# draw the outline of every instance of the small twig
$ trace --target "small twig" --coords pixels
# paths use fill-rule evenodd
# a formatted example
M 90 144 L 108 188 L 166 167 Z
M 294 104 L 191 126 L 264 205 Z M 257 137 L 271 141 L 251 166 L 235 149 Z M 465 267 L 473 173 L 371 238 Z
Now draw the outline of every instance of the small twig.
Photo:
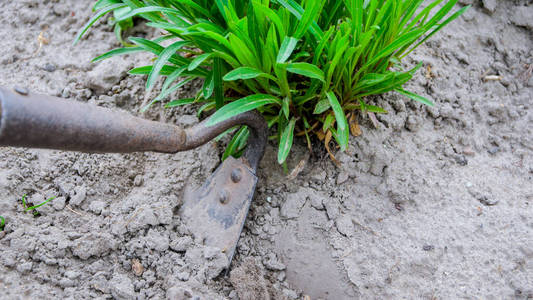
M 168 205 L 164 205 L 159 207 L 155 207 L 152 209 L 156 210 L 169 208 L 169 206 Z
M 376 232 L 369 228 L 352 219 L 352 223 L 360 227 L 366 231 L 370 233 L 375 236 L 376 236 L 380 237 L 379 236 Z
M 336 159 L 329 146 L 329 144 L 332 138 L 332 132 L 329 130 L 328 130 L 325 136 L 324 144 L 327 152 L 328 152 L 330 158 L 336 166 L 340 167 L 340 164 L 337 159 Z
M 392 281 L 392 273 L 394 269 L 395 268 L 399 265 L 400 261 L 401 260 L 397 260 L 395 264 L 389 269 L 387 279 L 389 283 L 389 285 Z
M 341 259 L 345 258 L 350 255 L 356 250 L 354 249 L 351 250 L 341 256 L 340 258 L 343 258 Z
M 37 40 L 39 43 L 39 45 L 37 49 L 31 56 L 24 58 L 20 59 L 23 60 L 27 60 L 32 58 L 36 56 L 39 52 L 42 49 L 43 45 L 48 45 L 49 43 L 49 38 L 48 40 L 45 36 L 44 38 L 44 33 L 46 29 L 42 30 L 44 31 L 41 31 L 37 39 Z
M 139 208 L 133 215 L 125 224 L 124 226 L 127 227 L 140 212 L 144 210 L 144 208 Z
M 498 81 L 502 80 L 503 77 L 498 75 L 487 75 L 483 77 L 483 81 L 485 82 L 490 81 Z
M 85 217 L 87 216 L 83 214 L 74 210 L 68 205 L 66 205 L 66 208 L 72 212 L 81 216 Z

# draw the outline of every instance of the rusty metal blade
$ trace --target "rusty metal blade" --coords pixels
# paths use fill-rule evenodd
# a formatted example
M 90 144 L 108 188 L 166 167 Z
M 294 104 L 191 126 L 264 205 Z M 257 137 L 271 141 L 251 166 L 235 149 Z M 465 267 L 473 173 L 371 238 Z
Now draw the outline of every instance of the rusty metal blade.
M 255 173 L 242 159 L 236 159 L 229 157 L 223 162 L 201 187 L 193 191 L 186 191 L 184 198 L 184 203 L 180 210 L 180 215 L 197 240 L 202 240 L 205 245 L 219 248 L 225 253 L 228 259 L 228 269 L 231 262 L 255 191 L 257 180 Z

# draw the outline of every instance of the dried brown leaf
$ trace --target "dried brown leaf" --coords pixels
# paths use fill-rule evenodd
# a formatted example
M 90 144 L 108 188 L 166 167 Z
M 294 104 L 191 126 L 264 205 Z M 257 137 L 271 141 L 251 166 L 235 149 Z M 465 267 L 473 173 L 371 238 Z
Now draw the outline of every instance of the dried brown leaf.
M 308 133 L 313 131 L 319 124 L 319 122 L 315 122 L 307 131 Z M 302 131 L 298 131 L 295 135 L 296 136 L 301 136 L 305 135 L 305 130 L 300 130 Z
M 340 166 L 340 163 L 338 162 L 333 154 L 330 149 L 329 144 L 331 142 L 332 136 L 332 132 L 329 130 L 328 130 L 325 137 L 324 144 L 325 142 L 325 147 L 329 155 L 331 160 L 338 166 Z
M 138 259 L 133 259 L 131 263 L 132 267 L 132 269 L 133 273 L 137 276 L 142 276 L 142 275 L 144 272 L 144 268 Z
M 318 131 L 317 130 L 316 134 L 320 141 L 324 141 L 324 140 L 326 136 L 322 130 Z
M 373 112 L 369 112 L 367 113 L 372 123 L 375 128 L 379 128 L 379 121 L 378 121 L 376 116 Z
M 362 131 L 359 125 L 356 117 L 354 113 L 351 113 L 349 117 L 349 122 L 350 130 L 351 134 L 355 137 L 360 136 L 362 133 Z
M 432 67 L 429 63 L 426 68 L 426 73 L 425 75 L 426 79 L 431 79 L 435 77 L 435 76 L 432 72 Z
M 309 155 L 306 155 L 306 157 L 300 161 L 290 173 L 287 177 L 287 180 L 290 181 L 294 180 L 303 170 L 309 157 Z

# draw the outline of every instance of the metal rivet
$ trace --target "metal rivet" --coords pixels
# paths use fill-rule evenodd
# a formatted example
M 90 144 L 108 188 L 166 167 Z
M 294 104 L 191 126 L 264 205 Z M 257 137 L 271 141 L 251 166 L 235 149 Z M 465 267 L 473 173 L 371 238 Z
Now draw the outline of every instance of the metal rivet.
M 29 94 L 29 92 L 27 88 L 20 87 L 16 86 L 17 87 L 14 87 L 15 92 L 16 92 L 21 95 L 25 96 Z
M 220 192 L 219 197 L 219 202 L 222 204 L 227 204 L 229 201 L 229 193 L 224 189 Z
M 238 183 L 242 178 L 242 170 L 238 168 L 237 168 L 233 170 L 231 174 L 231 178 L 234 183 Z

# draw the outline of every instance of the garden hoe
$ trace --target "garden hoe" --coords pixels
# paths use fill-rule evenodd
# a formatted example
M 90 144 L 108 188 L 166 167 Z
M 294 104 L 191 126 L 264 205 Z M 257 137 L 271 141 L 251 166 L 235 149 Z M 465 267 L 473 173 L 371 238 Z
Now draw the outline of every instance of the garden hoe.
M 219 247 L 228 257 L 228 269 L 233 256 L 253 197 L 257 181 L 256 172 L 259 163 L 263 156 L 267 139 L 267 123 L 257 112 L 246 112 L 210 127 L 206 126 L 206 120 L 185 130 L 176 126 L 147 120 L 124 113 L 87 104 L 48 96 L 34 94 L 23 88 L 16 88 L 12 91 L 0 87 L 0 146 L 40 148 L 100 153 L 123 153 L 149 151 L 171 153 L 189 150 L 201 146 L 232 127 L 239 125 L 247 125 L 250 133 L 247 147 L 242 157 L 238 159 L 230 157 L 223 162 L 200 188 L 184 195 L 184 202 L 179 212 L 184 222 L 188 225 L 196 239 L 203 241 L 205 245 Z

